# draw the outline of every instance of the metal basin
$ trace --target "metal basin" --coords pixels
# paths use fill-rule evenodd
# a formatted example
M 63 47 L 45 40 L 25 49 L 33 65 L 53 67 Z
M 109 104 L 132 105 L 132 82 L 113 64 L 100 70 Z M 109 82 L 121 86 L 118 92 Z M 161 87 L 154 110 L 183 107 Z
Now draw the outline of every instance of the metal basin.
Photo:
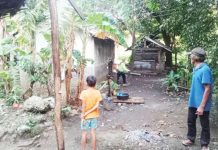
M 120 100 L 128 100 L 129 98 L 129 94 L 125 92 L 118 92 L 117 95 L 117 99 Z

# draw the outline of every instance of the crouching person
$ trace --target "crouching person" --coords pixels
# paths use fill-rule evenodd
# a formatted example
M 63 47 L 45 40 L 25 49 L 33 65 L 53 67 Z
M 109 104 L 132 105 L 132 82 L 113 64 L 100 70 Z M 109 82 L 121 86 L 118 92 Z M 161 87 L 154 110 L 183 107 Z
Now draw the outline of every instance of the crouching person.
M 88 87 L 88 88 L 81 93 L 80 98 L 82 101 L 82 107 L 81 122 L 82 136 L 81 145 L 81 149 L 84 150 L 85 150 L 86 146 L 87 134 L 89 132 L 91 132 L 92 144 L 93 150 L 96 150 L 96 137 L 97 119 L 100 115 L 99 112 L 99 103 L 102 99 L 100 92 L 101 91 L 99 91 L 95 89 L 96 81 L 96 77 L 92 76 L 88 76 L 86 80 Z

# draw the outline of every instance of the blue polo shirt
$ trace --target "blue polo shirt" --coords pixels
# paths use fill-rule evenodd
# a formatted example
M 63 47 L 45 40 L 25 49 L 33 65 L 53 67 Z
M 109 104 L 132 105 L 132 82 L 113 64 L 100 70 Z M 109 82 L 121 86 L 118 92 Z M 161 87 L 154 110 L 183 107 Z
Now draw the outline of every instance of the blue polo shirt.
M 210 111 L 211 106 L 212 102 L 212 95 L 213 85 L 212 72 L 208 65 L 206 63 L 202 63 L 198 68 L 194 68 L 193 70 L 192 81 L 190 93 L 189 100 L 189 107 L 191 107 L 198 108 L 200 105 L 201 104 L 204 92 L 205 91 L 204 84 L 210 84 L 211 86 L 211 92 L 209 96 L 209 98 L 206 104 L 204 111 Z

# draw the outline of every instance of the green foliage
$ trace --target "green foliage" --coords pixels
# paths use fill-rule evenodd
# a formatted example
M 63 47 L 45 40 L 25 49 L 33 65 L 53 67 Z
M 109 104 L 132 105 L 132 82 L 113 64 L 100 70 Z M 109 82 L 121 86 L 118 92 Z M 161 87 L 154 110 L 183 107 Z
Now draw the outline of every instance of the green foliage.
M 37 125 L 37 121 L 32 118 L 29 118 L 27 122 L 26 121 L 26 125 L 30 127 L 31 129 L 35 127 Z
M 14 51 L 16 47 L 13 43 L 13 39 L 9 37 L 2 39 L 1 43 L 0 44 L 0 54 L 1 56 L 10 54 L 10 53 Z
M 96 85 L 96 89 L 101 90 L 108 87 L 108 81 L 106 80 L 104 81 L 103 81 L 99 83 Z M 115 91 L 119 89 L 120 89 L 120 88 L 119 84 L 118 84 L 112 80 L 110 80 L 110 88 Z
M 7 90 L 9 90 L 7 95 L 6 96 L 6 104 L 10 106 L 14 104 L 12 103 L 22 103 L 23 99 L 21 97 L 22 93 L 22 89 L 20 87 L 20 76 L 19 67 L 13 66 L 11 66 L 9 72 L 10 79 L 4 84 L 8 84 L 10 88 Z
M 39 51 L 41 52 L 37 55 L 39 55 L 41 60 L 42 60 L 43 63 L 45 63 L 49 62 L 51 57 L 52 57 L 51 52 L 51 48 L 43 48 Z
M 213 125 L 214 125 L 218 126 L 218 116 L 217 118 L 218 112 L 218 96 L 214 91 L 213 98 L 213 103 L 211 111 L 211 117 L 212 121 L 211 121 Z
M 8 71 L 0 71 L 0 98 L 5 98 L 6 94 L 5 87 L 5 85 L 8 85 L 10 83 L 11 79 Z
M 9 106 L 13 105 L 15 103 L 19 104 L 23 102 L 23 101 L 21 97 L 21 91 L 20 87 L 15 87 L 17 86 L 13 87 L 9 94 L 6 96 L 6 104 Z
M 6 98 L 5 97 L 5 92 L 3 88 L 0 88 L 0 99 Z
M 178 81 L 180 77 L 180 75 L 175 73 L 174 71 L 170 71 L 170 72 L 164 80 L 163 83 L 163 85 L 166 85 L 169 89 L 174 91 L 178 91 Z
M 64 119 L 65 118 L 67 117 L 71 114 L 72 110 L 70 106 L 66 106 L 62 108 L 61 111 L 61 115 Z
M 41 133 L 43 129 L 39 126 L 38 125 L 39 122 L 34 118 L 32 117 L 34 116 L 29 116 L 31 117 L 27 120 L 26 125 L 27 126 L 30 128 L 25 132 L 25 136 L 28 137 L 33 137 L 40 134 Z
M 101 82 L 96 85 L 96 89 L 99 90 L 100 90 L 107 87 L 107 83 L 109 83 L 107 81 L 103 81 Z
M 192 76 L 192 74 L 188 68 L 185 68 L 179 67 L 177 71 L 177 73 L 178 73 L 180 77 L 179 82 L 180 86 L 187 87 L 185 88 L 190 88 L 191 84 Z
M 3 68 L 5 69 L 9 69 L 10 63 L 11 63 L 10 60 L 10 55 L 15 55 L 16 51 L 15 51 L 17 48 L 15 44 L 14 46 L 13 39 L 11 37 L 7 37 L 3 39 L 2 40 L 0 43 L 0 58 L 3 62 Z
M 212 51 L 214 52 L 213 55 L 209 55 L 211 56 L 211 60 L 210 64 L 212 68 L 213 78 L 214 82 L 213 95 L 213 101 L 212 101 L 213 103 L 211 111 L 211 116 L 212 122 L 211 120 L 212 124 L 213 124 L 217 126 L 218 126 L 218 116 L 217 118 L 218 112 L 218 94 L 217 96 L 218 88 L 218 71 L 217 56 L 218 55 L 217 51 Z
M 2 19 L 3 23 L 4 33 L 4 37 L 0 43 L 0 58 L 3 63 L 3 68 L 8 74 L 10 78 L 6 79 L 1 79 L 1 85 L 2 90 L 1 91 L 6 99 L 7 104 L 10 105 L 14 102 L 22 102 L 21 96 L 22 90 L 20 84 L 20 68 L 21 68 L 27 71 L 32 70 L 29 68 L 35 66 L 29 61 L 25 62 L 25 60 L 30 60 L 31 58 L 26 59 L 33 50 L 34 52 L 35 48 L 36 28 L 43 22 L 47 20 L 48 16 L 46 12 L 48 9 L 48 4 L 46 0 L 27 0 L 23 9 L 18 13 L 12 17 L 6 17 Z M 43 78 L 43 83 L 48 82 L 44 79 L 45 75 L 43 74 L 45 71 L 44 67 L 41 64 L 36 66 L 37 69 L 42 71 L 37 73 L 39 74 L 42 73 L 40 78 Z M 38 77 L 34 76 L 29 76 L 33 82 L 38 81 Z
M 48 84 L 48 80 L 50 76 L 52 71 L 51 64 L 44 64 L 39 62 L 35 63 L 31 60 L 27 58 L 23 58 L 20 62 L 19 64 L 22 69 L 27 73 L 28 73 L 31 83 L 33 84 L 37 82 L 41 83 L 42 84 Z M 43 54 L 39 55 L 42 57 L 46 57 L 48 56 L 43 56 Z
M 0 71 L 0 85 L 4 85 L 5 83 L 6 82 L 7 82 L 11 79 L 8 71 Z
M 180 54 L 178 59 L 179 59 L 177 66 L 177 72 L 180 76 L 179 83 L 179 85 L 185 87 L 189 89 L 191 85 L 192 76 L 192 72 L 193 66 L 191 64 L 190 60 L 188 60 L 188 58 L 187 54 L 183 54 L 182 52 L 181 56 Z
M 13 41 L 22 49 L 29 51 L 33 51 L 35 47 L 36 30 L 40 23 L 45 22 L 47 19 L 49 14 L 48 13 L 48 4 L 46 0 L 27 0 L 25 4 L 24 9 L 20 9 L 22 10 L 14 16 L 12 17 L 8 17 L 4 18 L 5 24 L 5 30 L 8 34 L 9 35 L 13 36 Z
M 20 79 L 19 68 L 12 66 L 10 66 L 10 70 L 8 71 L 0 71 L 0 89 L 1 87 L 0 96 L 1 98 L 5 98 L 7 106 L 8 105 L 12 105 L 14 103 L 21 103 L 22 101 L 21 95 L 22 91 L 20 87 Z
M 72 112 L 72 110 L 71 106 L 65 105 L 67 106 L 63 106 L 61 109 L 61 114 L 62 118 L 66 118 L 69 117 Z M 54 120 L 55 114 L 54 112 L 51 112 L 50 116 L 52 120 Z
M 89 59 L 82 57 L 81 52 L 77 50 L 73 50 L 73 56 L 72 56 L 74 61 L 74 65 L 75 65 L 77 69 L 80 65 L 85 65 L 85 66 L 89 63 L 93 64 L 94 62 L 94 60 L 93 59 Z
M 126 43 L 124 34 L 119 29 L 118 27 L 117 29 L 116 23 L 114 19 L 114 18 L 107 16 L 103 13 L 93 13 L 89 15 L 88 14 L 87 23 L 94 26 L 95 26 L 100 30 L 107 33 L 113 37 L 112 39 L 115 38 L 119 43 L 120 44 L 126 47 L 127 47 L 127 43 Z
M 112 90 L 116 90 L 115 91 L 119 89 L 120 89 L 120 88 L 119 84 L 115 83 L 117 82 L 111 81 L 110 85 Z

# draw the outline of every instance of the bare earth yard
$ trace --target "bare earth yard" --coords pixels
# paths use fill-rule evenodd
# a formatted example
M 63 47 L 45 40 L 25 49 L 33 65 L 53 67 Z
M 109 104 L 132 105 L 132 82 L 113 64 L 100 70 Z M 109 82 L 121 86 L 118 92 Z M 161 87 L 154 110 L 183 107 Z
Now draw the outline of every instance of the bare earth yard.
M 131 84 L 123 89 L 129 92 L 131 96 L 144 97 L 145 101 L 145 104 L 134 105 L 132 104 L 116 104 L 113 111 L 101 110 L 101 116 L 99 120 L 99 127 L 97 131 L 98 146 L 98 150 L 200 150 L 199 138 L 200 128 L 198 121 L 198 134 L 196 144 L 191 147 L 185 147 L 180 143 L 186 136 L 187 127 L 186 123 L 187 115 L 187 97 L 179 96 L 175 97 L 166 95 L 165 91 L 161 86 L 161 78 L 157 77 L 139 77 L 129 76 L 128 80 Z M 56 142 L 54 128 L 51 123 L 38 138 L 36 137 L 37 144 L 30 144 L 25 147 L 19 144 L 28 140 L 13 141 L 9 140 L 2 140 L 0 143 L 0 150 L 56 150 Z M 80 137 L 81 139 L 80 120 L 79 115 L 77 115 L 64 119 L 65 141 L 66 150 L 80 150 Z M 211 127 L 211 142 L 210 146 L 211 150 L 218 150 L 218 129 L 212 126 Z M 87 141 L 90 145 L 90 140 Z M 0 128 L 2 127 L 0 123 Z

